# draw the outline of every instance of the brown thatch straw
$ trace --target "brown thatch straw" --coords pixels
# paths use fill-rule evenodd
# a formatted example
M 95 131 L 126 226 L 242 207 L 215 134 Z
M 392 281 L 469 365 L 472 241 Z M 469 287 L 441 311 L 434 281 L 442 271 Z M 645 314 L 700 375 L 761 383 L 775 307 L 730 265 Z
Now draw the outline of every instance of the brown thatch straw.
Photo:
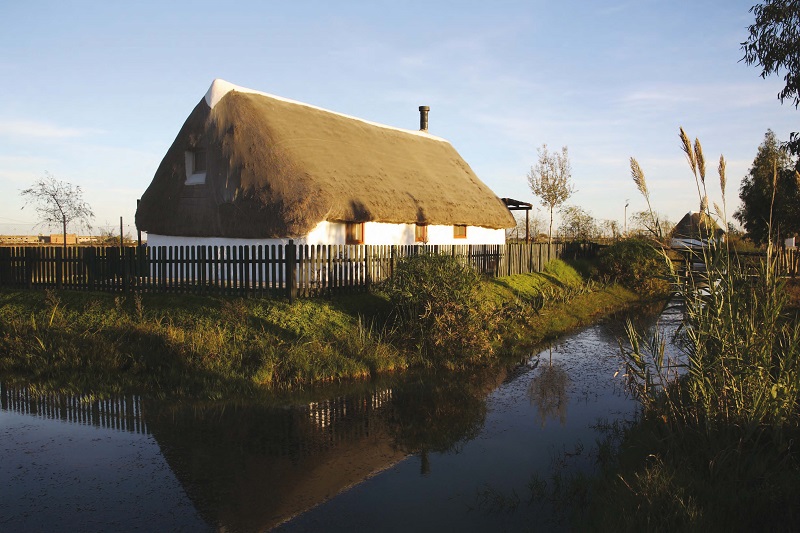
M 672 238 L 695 239 L 705 239 L 711 236 L 718 237 L 724 233 L 723 228 L 722 230 L 712 217 L 705 213 L 687 213 L 678 223 L 673 230 L 671 234 Z
M 514 219 L 504 204 L 478 177 L 448 142 L 425 134 L 385 127 L 317 108 L 260 94 L 232 91 L 221 98 L 211 110 L 204 98 L 191 113 L 163 160 L 142 199 L 135 219 L 139 228 L 154 234 L 254 238 L 298 237 L 309 233 L 320 221 L 410 223 L 445 225 L 461 224 L 494 228 L 514 227 Z M 207 149 L 206 184 L 185 186 L 185 152 L 198 148 Z

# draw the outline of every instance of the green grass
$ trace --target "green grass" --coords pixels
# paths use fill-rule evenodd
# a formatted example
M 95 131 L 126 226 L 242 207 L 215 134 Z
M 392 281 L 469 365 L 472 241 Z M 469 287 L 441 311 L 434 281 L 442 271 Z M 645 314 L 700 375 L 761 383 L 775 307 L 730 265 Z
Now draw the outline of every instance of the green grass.
M 299 300 L 291 304 L 285 301 L 176 295 L 124 295 L 62 291 L 22 291 L 0 290 L 0 372 L 5 380 L 29 384 L 46 389 L 101 394 L 129 391 L 211 398 L 233 394 L 251 394 L 264 388 L 278 390 L 316 383 L 364 378 L 423 364 L 418 354 L 399 342 L 388 299 L 372 293 L 338 298 Z M 481 295 L 496 306 L 498 319 L 488 332 L 494 355 L 482 359 L 479 364 L 492 364 L 503 354 L 541 342 L 596 319 L 600 315 L 630 305 L 637 296 L 616 286 L 602 287 L 583 280 L 570 266 L 557 260 L 542 274 L 521 275 L 480 282 Z M 458 368 L 444 360 L 443 367 Z

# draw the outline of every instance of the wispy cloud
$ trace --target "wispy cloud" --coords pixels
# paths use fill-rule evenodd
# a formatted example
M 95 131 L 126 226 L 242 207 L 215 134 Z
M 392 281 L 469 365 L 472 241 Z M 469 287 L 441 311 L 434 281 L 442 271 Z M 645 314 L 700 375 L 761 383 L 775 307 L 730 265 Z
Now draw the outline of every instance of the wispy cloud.
M 31 120 L 0 120 L 0 136 L 33 138 L 46 139 L 65 139 L 81 137 L 92 134 L 97 134 L 99 130 L 84 128 L 67 127 L 51 123 Z
M 734 84 L 727 83 L 723 84 L 671 84 L 637 88 L 623 95 L 619 100 L 622 105 L 678 104 L 695 103 L 712 104 L 716 107 L 737 108 L 747 108 L 767 104 L 771 104 L 774 100 L 774 95 L 764 89 L 763 85 L 757 80 L 753 82 Z

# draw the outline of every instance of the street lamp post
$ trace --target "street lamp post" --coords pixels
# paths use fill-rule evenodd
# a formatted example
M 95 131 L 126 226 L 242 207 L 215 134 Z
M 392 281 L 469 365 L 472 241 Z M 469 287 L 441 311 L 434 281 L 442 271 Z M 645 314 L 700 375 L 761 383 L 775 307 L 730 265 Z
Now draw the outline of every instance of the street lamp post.
M 629 205 L 629 201 L 627 198 L 624 210 L 624 229 L 623 236 L 627 238 L 627 209 Z

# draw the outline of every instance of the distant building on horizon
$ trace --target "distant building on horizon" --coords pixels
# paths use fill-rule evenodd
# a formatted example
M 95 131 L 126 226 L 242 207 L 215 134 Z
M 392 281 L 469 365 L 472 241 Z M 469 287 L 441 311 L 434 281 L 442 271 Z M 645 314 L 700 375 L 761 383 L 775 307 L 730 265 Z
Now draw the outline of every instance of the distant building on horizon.
M 23 246 L 40 245 L 56 245 L 63 246 L 64 242 L 64 235 L 60 232 L 47 235 L 0 235 L 0 245 L 19 245 Z M 100 243 L 105 237 L 88 235 L 66 234 L 67 246 L 84 245 L 95 245 Z
M 716 222 L 708 214 L 697 212 L 688 212 L 674 228 L 671 235 L 670 244 L 671 248 L 686 249 L 690 249 L 703 248 L 707 246 L 713 241 L 719 242 L 724 242 L 726 232 L 718 226 Z

